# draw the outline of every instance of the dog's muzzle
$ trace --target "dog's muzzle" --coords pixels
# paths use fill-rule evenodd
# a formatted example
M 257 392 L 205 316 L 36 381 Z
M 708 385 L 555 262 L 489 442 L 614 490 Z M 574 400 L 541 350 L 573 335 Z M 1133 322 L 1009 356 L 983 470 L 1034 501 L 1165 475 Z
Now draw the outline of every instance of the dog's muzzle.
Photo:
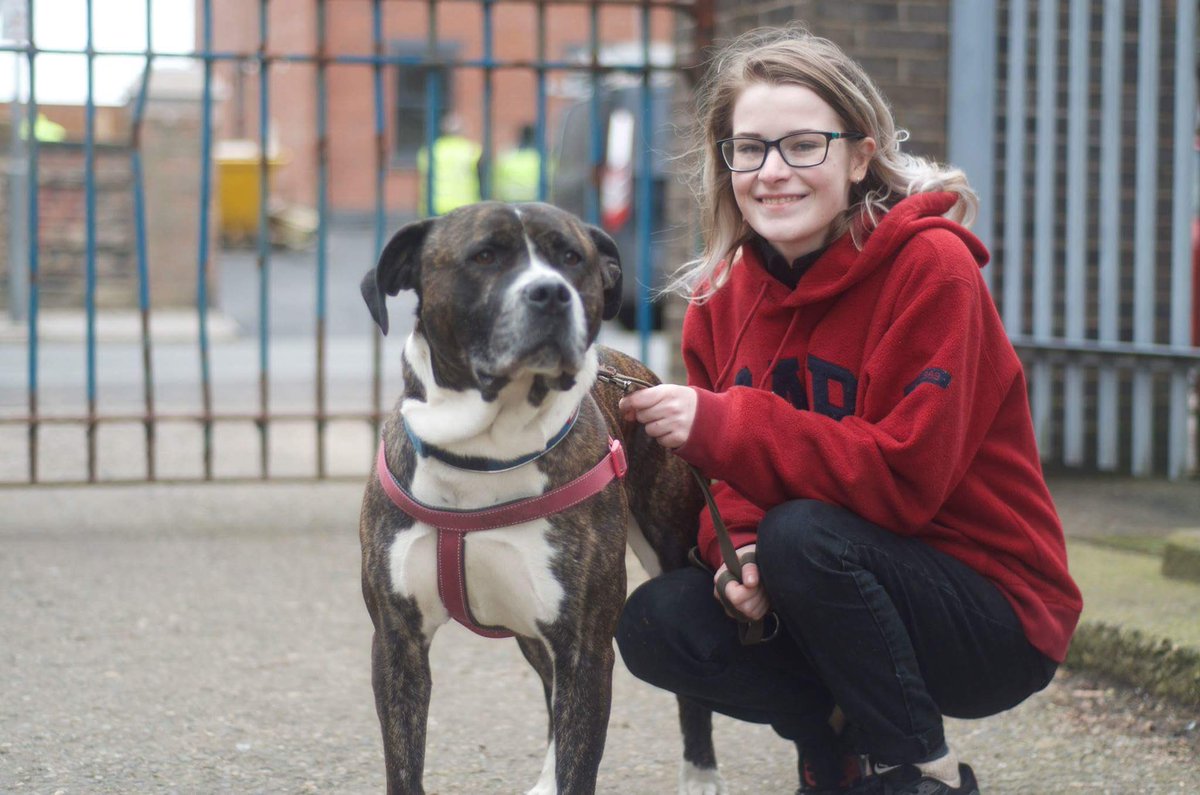
M 530 312 L 536 315 L 551 318 L 568 315 L 572 304 L 573 294 L 569 287 L 562 280 L 548 278 L 539 280 L 524 286 L 521 292 L 521 297 L 524 307 Z
M 523 372 L 549 376 L 574 375 L 583 365 L 588 343 L 582 301 L 570 284 L 560 278 L 548 276 L 530 281 L 517 287 L 506 300 L 503 308 L 495 313 L 492 333 L 487 336 L 486 353 L 476 361 L 476 371 L 514 377 Z

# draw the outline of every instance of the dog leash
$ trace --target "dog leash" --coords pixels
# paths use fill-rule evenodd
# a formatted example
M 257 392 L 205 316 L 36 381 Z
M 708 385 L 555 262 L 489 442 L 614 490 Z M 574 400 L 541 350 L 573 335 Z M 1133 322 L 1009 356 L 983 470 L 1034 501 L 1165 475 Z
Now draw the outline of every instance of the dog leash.
M 769 636 L 765 630 L 766 621 L 762 619 L 752 620 L 740 613 L 726 597 L 724 590 L 730 581 L 742 582 L 744 565 L 755 562 L 754 552 L 747 553 L 744 557 L 739 557 L 712 494 L 709 483 L 696 467 L 688 464 L 688 468 L 703 494 L 713 525 L 722 559 L 726 569 L 717 579 L 715 591 L 719 600 L 730 615 L 737 616 L 739 639 L 743 645 L 753 645 L 771 640 L 778 634 L 780 625 L 778 617 L 773 611 L 767 615 L 774 619 L 774 626 Z M 655 386 L 649 382 L 620 373 L 610 366 L 602 366 L 597 374 L 598 380 L 619 386 L 625 395 L 635 390 Z M 708 570 L 693 548 L 691 558 L 694 564 Z

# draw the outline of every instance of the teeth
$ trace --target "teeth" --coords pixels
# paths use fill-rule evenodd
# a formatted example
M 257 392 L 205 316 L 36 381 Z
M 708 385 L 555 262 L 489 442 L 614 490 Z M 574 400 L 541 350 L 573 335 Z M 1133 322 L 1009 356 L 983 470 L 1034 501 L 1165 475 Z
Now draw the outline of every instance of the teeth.
M 790 203 L 796 201 L 797 197 L 785 197 L 783 198 L 766 198 L 760 199 L 760 202 L 769 205 L 776 205 Z

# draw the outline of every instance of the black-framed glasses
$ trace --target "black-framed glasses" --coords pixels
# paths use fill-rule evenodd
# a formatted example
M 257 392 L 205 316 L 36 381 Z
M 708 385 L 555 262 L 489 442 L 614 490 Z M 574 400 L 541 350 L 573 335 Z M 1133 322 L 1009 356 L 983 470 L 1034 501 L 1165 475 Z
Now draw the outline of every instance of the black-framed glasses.
M 821 165 L 826 159 L 830 142 L 834 140 L 859 140 L 868 137 L 862 132 L 802 131 L 769 141 L 750 137 L 734 137 L 720 140 L 716 143 L 727 167 L 734 172 L 749 172 L 758 170 L 763 166 L 771 149 L 777 149 L 786 165 L 797 168 L 807 168 Z

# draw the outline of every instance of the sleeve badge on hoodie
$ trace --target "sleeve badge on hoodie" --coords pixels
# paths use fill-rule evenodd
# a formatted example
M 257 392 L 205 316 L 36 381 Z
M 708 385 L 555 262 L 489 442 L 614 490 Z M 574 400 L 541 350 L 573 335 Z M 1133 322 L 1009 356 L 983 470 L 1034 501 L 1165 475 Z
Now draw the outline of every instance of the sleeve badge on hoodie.
M 951 374 L 940 368 L 933 367 L 925 369 L 910 383 L 904 388 L 904 395 L 906 396 L 916 389 L 916 387 L 923 383 L 930 383 L 942 389 L 947 389 L 951 381 Z

